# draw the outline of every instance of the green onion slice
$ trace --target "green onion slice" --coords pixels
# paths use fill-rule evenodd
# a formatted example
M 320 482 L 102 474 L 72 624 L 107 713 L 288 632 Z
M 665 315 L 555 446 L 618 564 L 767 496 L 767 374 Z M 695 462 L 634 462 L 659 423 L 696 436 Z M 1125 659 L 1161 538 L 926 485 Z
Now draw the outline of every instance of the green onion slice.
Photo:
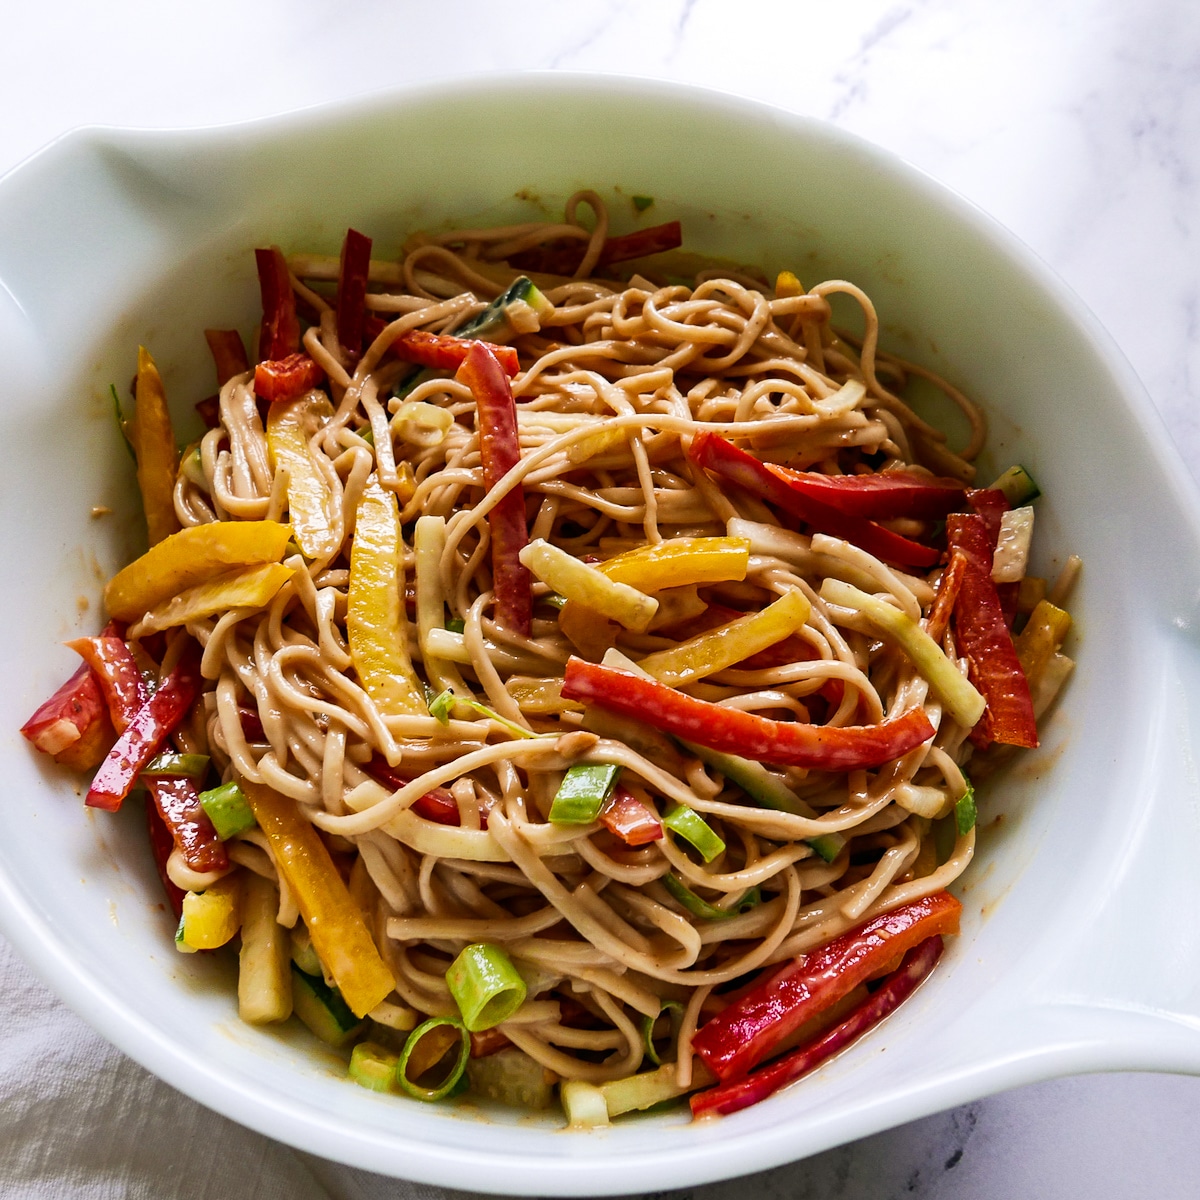
M 835 832 L 808 839 L 807 843 L 822 860 L 827 863 L 833 862 L 846 844 L 847 840 L 844 835 Z
M 256 819 L 246 797 L 237 783 L 232 781 L 201 793 L 198 800 L 211 821 L 218 837 L 224 841 L 241 834 L 256 825 Z
M 451 712 L 456 705 L 463 705 L 484 716 L 498 723 L 516 737 L 531 738 L 557 735 L 540 735 L 506 718 L 487 706 L 471 698 L 459 697 L 450 689 L 446 689 L 429 702 L 429 713 L 445 726 L 449 723 Z
M 588 825 L 596 820 L 604 803 L 612 794 L 622 767 L 612 764 L 575 764 L 567 770 L 552 803 L 549 815 L 551 824 Z
M 451 632 L 461 634 L 465 631 L 465 621 L 461 618 L 451 617 L 444 620 L 444 628 Z
M 209 769 L 210 760 L 208 755 L 167 752 L 158 755 L 147 764 L 142 773 L 153 776 L 185 776 L 198 779 L 203 777 Z
M 977 809 L 973 788 L 969 783 L 963 796 L 956 802 L 954 810 L 956 828 L 959 835 L 965 835 L 974 827 L 977 817 Z
M 637 212 L 643 212 L 654 204 L 654 198 L 649 196 L 641 195 L 633 195 L 631 198 L 633 205 Z
M 395 1081 L 398 1056 L 374 1042 L 364 1041 L 354 1046 L 352 1052 L 348 1070 L 349 1077 L 361 1086 L 373 1091 L 385 1093 L 390 1092 Z
M 488 1029 L 510 1018 L 526 1000 L 527 986 L 504 950 L 490 943 L 476 943 L 466 946 L 446 972 L 446 982 L 462 1016 L 466 1031 L 477 1032 Z
M 462 1021 L 452 1017 L 443 1016 L 432 1018 L 417 1026 L 408 1037 L 396 1063 L 394 1079 L 398 1087 L 415 1098 L 429 1102 L 440 1100 L 450 1095 L 459 1084 L 464 1074 L 470 1054 L 470 1040 L 468 1032 Z M 443 1081 L 435 1087 L 427 1088 L 421 1086 L 408 1078 L 407 1071 L 408 1062 L 418 1045 L 428 1034 L 441 1027 L 451 1027 L 457 1030 L 459 1035 L 458 1051 L 450 1070 Z
M 643 1039 L 646 1055 L 656 1067 L 662 1065 L 661 1057 L 654 1043 L 653 1032 L 658 1019 L 665 1013 L 670 1014 L 670 1041 L 666 1052 L 669 1058 L 673 1056 L 672 1052 L 676 1047 L 685 1009 L 682 1003 L 672 1000 L 662 1002 L 658 1016 L 654 1017 L 643 1015 L 641 1021 Z
M 706 920 L 727 920 L 750 910 L 761 902 L 761 890 L 756 887 L 747 890 L 737 903 L 728 908 L 722 908 L 713 905 L 692 891 L 674 873 L 669 873 L 662 877 L 663 884 L 674 899 L 693 915 Z
M 685 805 L 678 805 L 662 818 L 663 824 L 692 845 L 700 854 L 706 863 L 711 862 L 725 850 L 725 844 L 699 814 Z

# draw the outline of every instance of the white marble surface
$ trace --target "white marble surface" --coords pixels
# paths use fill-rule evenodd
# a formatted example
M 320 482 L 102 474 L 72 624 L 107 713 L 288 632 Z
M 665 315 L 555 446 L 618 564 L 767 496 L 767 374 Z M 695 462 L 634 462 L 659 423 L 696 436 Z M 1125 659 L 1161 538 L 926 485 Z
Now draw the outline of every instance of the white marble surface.
M 1194 477 L 1200 480 L 1200 17 L 1192 0 L 1006 0 L 841 0 L 840 4 L 713 0 L 602 0 L 553 6 L 464 1 L 422 6 L 393 0 L 208 0 L 206 4 L 129 0 L 14 6 L 5 5 L 5 64 L 0 79 L 0 172 L 72 126 L 87 123 L 168 126 L 217 123 L 283 111 L 412 81 L 503 69 L 587 70 L 645 75 L 713 86 L 828 120 L 887 146 L 975 201 L 1013 229 L 1068 281 L 1112 332 L 1147 386 Z M 149 1077 L 59 1007 L 5 947 L 0 950 L 0 1195 L 347 1198 L 442 1195 L 300 1157 L 212 1116 Z M 1196 1196 L 1200 1154 L 1193 1114 L 1200 1106 L 1200 1080 L 1128 1075 L 1057 1081 L 985 1100 L 752 1179 L 691 1190 L 692 1197 L 942 1198 Z M 55 1129 L 51 1100 L 29 1088 L 50 1059 L 63 1066 L 63 1086 L 92 1088 L 96 1123 L 89 1129 Z

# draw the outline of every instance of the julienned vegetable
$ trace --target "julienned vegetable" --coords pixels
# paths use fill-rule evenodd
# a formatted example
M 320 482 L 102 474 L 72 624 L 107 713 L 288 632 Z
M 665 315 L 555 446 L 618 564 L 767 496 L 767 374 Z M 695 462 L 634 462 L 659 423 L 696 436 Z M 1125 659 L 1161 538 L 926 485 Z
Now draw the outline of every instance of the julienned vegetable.
M 874 381 L 903 394 L 906 363 L 878 375 L 872 336 L 860 348 L 830 326 L 836 281 L 809 290 L 786 270 L 771 289 L 717 277 L 659 286 L 653 272 L 686 270 L 683 259 L 632 265 L 627 286 L 605 265 L 679 244 L 675 222 L 609 238 L 602 201 L 580 192 L 562 224 L 415 233 L 401 249 L 349 229 L 339 257 L 257 252 L 264 318 L 249 346 L 235 330 L 206 330 L 221 393 L 195 404 L 210 432 L 178 459 L 158 373 L 143 349 L 130 435 L 152 547 L 109 582 L 105 630 L 70 643 L 85 663 L 21 731 L 41 752 L 94 775 L 89 805 L 140 804 L 181 953 L 238 947 L 238 1013 L 253 1025 L 296 1018 L 348 1060 L 351 1079 L 398 1102 L 474 1096 L 542 1108 L 557 1094 L 573 1126 L 590 1127 L 691 1093 L 696 1115 L 734 1111 L 798 1077 L 890 1012 L 929 971 L 959 916 L 945 888 L 970 861 L 978 831 L 971 756 L 990 740 L 1023 741 L 1068 674 L 1066 596 L 1077 559 L 1052 586 L 1033 572 L 1033 481 L 1014 470 L 986 489 L 964 487 L 973 470 Z
M 567 664 L 562 693 L 565 698 L 596 704 L 627 717 L 638 719 L 660 730 L 718 751 L 742 754 L 762 761 L 828 770 L 853 770 L 877 766 L 907 753 L 935 734 L 932 726 L 922 709 L 913 708 L 899 717 L 871 726 L 837 728 L 778 721 L 703 701 L 654 681 L 572 657 Z

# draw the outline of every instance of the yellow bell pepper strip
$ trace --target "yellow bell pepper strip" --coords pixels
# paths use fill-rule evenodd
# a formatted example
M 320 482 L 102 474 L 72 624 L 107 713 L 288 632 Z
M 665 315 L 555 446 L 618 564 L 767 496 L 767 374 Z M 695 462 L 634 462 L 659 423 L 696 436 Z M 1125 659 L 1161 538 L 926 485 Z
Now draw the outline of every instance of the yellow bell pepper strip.
M 178 453 L 162 381 L 153 359 L 144 347 L 139 347 L 136 383 L 136 415 L 129 428 L 129 436 L 137 461 L 137 476 L 147 523 L 149 544 L 153 546 L 181 528 L 175 513 L 173 494 L 178 465 Z
M 227 573 L 189 588 L 171 599 L 149 610 L 131 632 L 139 637 L 169 628 L 180 626 L 234 609 L 258 609 L 267 606 L 283 585 L 292 578 L 290 568 L 277 563 L 269 563 Z
M 986 704 L 985 698 L 947 657 L 935 641 L 912 618 L 877 596 L 870 595 L 841 580 L 825 578 L 819 595 L 827 602 L 858 611 L 902 649 L 956 722 L 968 729 L 973 728 L 983 714 Z
M 293 1012 L 292 975 L 290 967 L 291 940 L 287 929 L 277 923 L 279 892 L 271 881 L 248 871 L 243 882 L 241 940 L 239 959 L 238 999 L 240 1019 L 252 1025 L 285 1021 Z
M 187 892 L 184 897 L 179 941 L 192 950 L 215 949 L 228 943 L 240 927 L 240 910 L 241 876 L 237 873 L 224 877 L 201 892 Z
M 347 626 L 350 655 L 360 682 L 385 715 L 424 715 L 427 711 L 423 693 L 408 652 L 406 622 L 400 605 L 404 590 L 403 546 L 396 499 L 373 478 L 365 489 L 358 506 L 352 547 L 347 606 Z
M 1071 628 L 1072 618 L 1067 612 L 1043 599 L 1034 609 L 1023 631 L 1015 640 L 1015 647 L 1018 659 L 1031 688 L 1041 676 L 1052 655 L 1058 650 Z
M 617 622 L 633 632 L 640 633 L 646 630 L 658 609 L 658 601 L 629 585 L 614 581 L 594 567 L 584 563 L 565 551 L 541 539 L 526 544 L 519 554 L 520 561 L 538 578 L 564 597 Z
M 673 686 L 679 686 L 721 671 L 778 643 L 804 626 L 812 609 L 809 601 L 800 590 L 792 589 L 759 612 L 742 617 L 666 650 L 651 654 L 637 664 L 652 677 Z
M 327 560 L 337 552 L 339 545 L 330 515 L 331 493 L 309 450 L 309 441 L 333 415 L 332 405 L 322 393 L 310 391 L 293 399 L 273 403 L 268 413 L 266 433 L 272 469 L 286 469 L 289 513 L 295 539 L 306 557 L 312 560 Z
M 515 403 L 505 370 L 482 342 L 472 342 L 455 378 L 469 387 L 476 403 L 476 416 L 485 488 L 490 492 L 521 459 Z M 511 489 L 488 514 L 497 623 L 512 631 L 529 637 L 532 626 L 532 598 L 530 573 L 518 556 L 529 539 L 523 486 L 519 485 Z
M 373 941 L 360 912 L 316 829 L 296 811 L 296 803 L 263 785 L 244 780 L 240 783 L 257 820 L 271 846 L 276 864 L 292 890 L 321 962 L 331 975 L 351 1010 L 359 1017 L 365 1016 L 394 989 L 394 980 Z
M 596 569 L 615 582 L 627 584 L 643 592 L 652 593 L 668 588 L 744 580 L 748 568 L 750 540 L 742 537 L 682 537 L 667 540 L 626 552 L 597 565 Z
M 467 696 L 471 694 L 456 666 L 449 660 L 437 655 L 430 634 L 435 630 L 445 629 L 445 606 L 440 570 L 440 561 L 446 538 L 446 526 L 444 517 L 425 515 L 417 519 L 413 533 L 415 563 L 416 609 L 419 642 L 425 673 L 432 688 L 439 692 L 450 690 L 458 696 Z
M 594 704 L 696 744 L 763 762 L 839 771 L 876 767 L 910 751 L 934 735 L 935 730 L 923 710 L 915 706 L 898 717 L 872 726 L 834 727 L 775 720 L 700 700 L 646 677 L 571 657 L 567 662 L 562 693 L 565 698 Z
M 203 681 L 200 670 L 201 654 L 196 642 L 189 640 L 176 666 L 137 712 L 101 764 L 93 779 L 85 800 L 87 806 L 116 812 L 132 788 L 139 774 L 161 749 L 169 736 L 183 719 L 202 686 Z
M 289 526 L 273 521 L 219 521 L 183 529 L 156 545 L 113 577 L 105 588 L 105 603 L 110 615 L 119 620 L 136 620 L 153 607 L 204 581 L 233 568 L 280 561 L 291 535 Z

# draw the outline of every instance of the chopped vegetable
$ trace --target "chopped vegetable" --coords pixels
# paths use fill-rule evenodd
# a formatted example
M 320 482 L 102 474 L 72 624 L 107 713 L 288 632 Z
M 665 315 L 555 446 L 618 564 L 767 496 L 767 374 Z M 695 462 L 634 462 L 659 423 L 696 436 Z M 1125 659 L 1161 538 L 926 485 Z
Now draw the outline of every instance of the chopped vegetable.
M 294 538 L 308 559 L 324 560 L 336 553 L 340 545 L 339 531 L 335 529 L 331 515 L 332 497 L 329 485 L 317 466 L 309 449 L 309 441 L 333 415 L 332 405 L 322 392 L 308 392 L 294 399 L 273 403 L 268 414 L 266 433 L 272 467 L 277 470 L 281 467 L 287 471 L 288 507 Z
M 524 980 L 513 965 L 506 952 L 498 946 L 488 943 L 473 943 L 462 950 L 446 972 L 446 983 L 462 1015 L 463 1023 L 469 1032 L 483 1031 L 508 1020 L 525 1002 L 527 988 Z
M 822 584 L 820 595 L 827 602 L 861 612 L 875 626 L 898 644 L 929 684 L 931 689 L 956 721 L 968 729 L 976 724 L 984 712 L 985 699 L 961 673 L 927 632 L 912 618 L 878 596 L 870 595 L 842 581 L 827 577 Z
M 319 973 L 311 974 L 303 971 L 293 962 L 291 967 L 292 979 L 293 1012 L 319 1039 L 336 1048 L 342 1047 L 364 1029 L 364 1022 L 352 1012 L 338 990 L 329 986 Z
M 173 837 L 164 822 L 156 804 L 151 801 L 146 804 L 147 833 L 153 859 L 166 896 L 172 910 L 177 919 L 182 919 L 183 901 L 186 893 L 173 882 L 168 873 L 167 864 L 175 845 Z
M 396 1064 L 395 1080 L 400 1089 L 420 1100 L 432 1102 L 445 1098 L 454 1090 L 463 1077 L 470 1052 L 470 1037 L 462 1022 L 450 1017 L 435 1017 L 419 1025 L 409 1036 Z M 443 1034 L 448 1035 L 452 1031 L 458 1044 L 458 1051 L 444 1079 L 431 1087 L 425 1087 L 416 1081 L 436 1064 L 454 1044 L 443 1045 Z M 421 1063 L 426 1056 L 421 1053 L 426 1040 L 442 1048 L 431 1063 Z M 414 1070 L 410 1076 L 409 1069 L 412 1059 Z
M 693 1049 L 724 1083 L 741 1077 L 770 1055 L 773 1049 L 806 1021 L 879 972 L 880 968 L 936 934 L 957 933 L 961 904 L 944 890 L 870 919 L 806 955 L 756 987 L 700 1027 L 693 1039 Z
M 513 280 L 509 287 L 491 302 L 486 308 L 453 331 L 455 336 L 461 338 L 485 338 L 493 342 L 504 341 L 516 331 L 509 314 L 510 307 L 520 305 L 532 310 L 539 317 L 543 317 L 554 311 L 554 306 L 532 282 L 528 277 L 522 275 Z
M 938 561 L 938 551 L 899 535 L 866 519 L 848 515 L 791 487 L 787 470 L 763 462 L 724 439 L 706 431 L 699 434 L 693 439 L 689 454 L 691 461 L 796 516 L 819 531 L 845 540 L 888 562 L 903 566 L 930 567 Z
M 643 212 L 654 204 L 654 198 L 649 196 L 639 195 L 632 195 L 631 201 L 636 211 L 639 213 Z
M 600 810 L 599 819 L 606 829 L 628 845 L 635 847 L 655 842 L 664 836 L 663 826 L 656 813 L 624 787 L 618 785 Z
M 827 475 L 810 471 L 799 471 L 768 465 L 794 491 L 848 515 L 877 520 L 901 518 L 940 518 L 962 505 L 966 489 L 960 481 L 896 471 L 859 475 Z
M 178 941 L 193 950 L 207 950 L 219 948 L 229 942 L 238 931 L 241 921 L 241 878 L 238 873 L 224 877 L 201 892 L 187 892 L 184 897 Z
M 267 360 L 280 360 L 296 353 L 300 347 L 300 329 L 287 261 L 278 247 L 255 250 L 264 317 L 259 342 L 259 358 Z
M 139 636 L 189 624 L 236 609 L 252 610 L 266 607 L 283 586 L 292 578 L 292 571 L 280 563 L 269 563 L 235 570 L 202 582 L 151 608 L 142 617 L 133 632 Z
M 993 560 L 992 577 L 995 583 L 1018 583 L 1024 578 L 1032 539 L 1035 512 L 1031 506 L 1012 509 L 1002 514 Z
M 223 841 L 233 838 L 253 827 L 256 823 L 253 811 L 239 785 L 233 780 L 217 787 L 200 793 L 198 799 L 202 808 L 209 818 L 219 838 Z
M 589 825 L 597 820 L 602 809 L 612 794 L 621 771 L 621 767 L 611 764 L 574 764 L 567 770 L 552 802 L 548 820 L 555 824 Z
M 726 848 L 725 843 L 695 810 L 685 805 L 675 805 L 662 820 L 663 825 L 691 844 L 700 854 L 706 863 L 711 862 L 722 854 Z
M 118 734 L 124 731 L 146 698 L 145 681 L 123 638 L 105 633 L 97 637 L 79 638 L 65 644 L 77 652 L 92 669 L 105 698 L 114 729 Z
M 358 505 L 351 555 L 346 619 L 350 654 L 360 682 L 384 715 L 422 715 L 427 711 L 422 686 L 414 671 L 407 644 L 407 622 L 401 609 L 404 592 L 404 551 L 396 498 L 373 480 L 367 486 Z
M 167 739 L 186 714 L 201 687 L 200 652 L 195 643 L 189 640 L 174 668 L 134 716 L 105 758 L 94 778 L 85 800 L 87 806 L 116 811 L 133 786 L 139 773 L 162 748 Z
M 564 697 L 595 704 L 700 745 L 730 753 L 741 753 L 759 761 L 829 770 L 849 770 L 876 766 L 902 755 L 934 735 L 933 728 L 923 710 L 915 707 L 897 718 L 872 726 L 838 728 L 777 721 L 693 698 L 655 681 L 572 657 L 568 660 L 563 688 Z
M 703 920 L 727 920 L 750 910 L 761 902 L 761 894 L 758 888 L 752 888 L 746 891 L 736 903 L 727 908 L 720 908 L 710 903 L 692 891 L 674 873 L 668 873 L 662 877 L 662 883 L 675 900 L 681 904 L 689 913 Z
M 181 528 L 175 513 L 173 494 L 178 465 L 178 453 L 162 381 L 154 362 L 144 347 L 139 347 L 136 383 L 136 412 L 129 429 L 130 440 L 136 456 L 138 481 L 142 496 L 150 546 L 154 546 Z
M 336 307 L 336 328 L 338 340 L 344 352 L 353 364 L 361 354 L 364 334 L 365 302 L 369 274 L 372 239 L 350 227 L 344 239 L 340 257 Z
M 395 1085 L 398 1055 L 371 1041 L 357 1043 L 353 1048 L 348 1069 L 349 1076 L 353 1081 L 370 1090 L 383 1093 L 391 1092 Z
M 242 789 L 271 846 L 276 864 L 293 892 L 320 959 L 333 978 L 347 1003 L 357 1016 L 364 1016 L 393 990 L 394 980 L 378 952 L 358 909 L 315 828 L 297 811 L 295 803 L 263 785 L 243 780 Z
M 1072 621 L 1069 613 L 1043 599 L 1037 604 L 1024 628 L 1014 643 L 1019 662 L 1031 686 L 1041 677 L 1049 660 L 1062 644 L 1070 630 Z
M 451 692 L 447 691 L 438 695 L 429 705 L 429 713 L 445 725 L 449 722 L 451 712 L 456 705 L 464 705 L 479 714 L 498 723 L 510 732 L 514 737 L 529 738 L 541 736 L 506 718 L 489 707 L 473 699 L 456 696 Z
M 568 600 L 616 621 L 637 634 L 646 630 L 658 609 L 657 600 L 626 584 L 615 582 L 605 574 L 563 550 L 539 538 L 527 544 L 520 552 L 520 561 L 539 579 Z
M 396 339 L 391 345 L 392 352 L 401 359 L 437 369 L 458 370 L 467 359 L 469 350 L 475 345 L 483 346 L 491 354 L 507 377 L 514 377 L 520 371 L 517 351 L 510 347 L 463 337 L 413 330 Z
M 472 342 L 456 377 L 469 387 L 475 400 L 485 487 L 490 492 L 520 460 L 515 403 L 505 374 L 496 358 L 483 343 Z M 515 632 L 529 637 L 532 621 L 532 598 L 530 573 L 518 556 L 528 541 L 523 487 L 519 485 L 507 492 L 488 514 L 492 545 L 492 569 L 498 623 Z
M 262 361 L 256 365 L 254 375 L 254 389 L 257 397 L 273 402 L 292 400 L 319 386 L 325 380 L 325 370 L 314 360 L 305 353 L 295 353 L 282 359 Z
M 192 870 L 200 873 L 227 870 L 229 866 L 228 857 L 211 821 L 199 801 L 199 794 L 195 779 L 187 775 L 153 774 L 148 767 L 142 775 L 153 801 L 158 808 L 186 865 Z
M 975 825 L 977 818 L 977 810 L 973 788 L 969 784 L 966 791 L 955 803 L 954 812 L 957 831 L 960 836 L 969 832 Z
M 630 550 L 597 565 L 596 569 L 615 582 L 626 584 L 648 593 L 695 584 L 707 584 L 744 580 L 748 566 L 750 549 L 749 539 L 738 537 L 678 537 Z
M 99 680 L 91 667 L 86 662 L 42 704 L 19 731 L 39 750 L 78 770 L 90 770 L 100 763 L 108 753 L 116 737 Z
M 933 641 L 940 642 L 944 636 L 949 624 L 958 596 L 967 562 L 962 552 L 957 550 L 951 553 L 949 560 L 938 581 L 933 602 L 926 623 L 926 631 Z
M 240 334 L 235 330 L 205 329 L 204 334 L 214 361 L 218 386 L 223 387 L 230 379 L 249 371 L 250 367 L 244 344 Z
M 105 588 L 105 603 L 110 615 L 120 620 L 137 620 L 148 610 L 187 589 L 233 568 L 279 561 L 291 536 L 288 526 L 274 521 L 215 521 L 183 529 L 152 548 L 114 576 Z
M 935 934 L 908 950 L 899 967 L 846 1018 L 831 1029 L 752 1074 L 731 1081 L 693 1096 L 690 1102 L 693 1116 L 730 1113 L 758 1102 L 810 1071 L 854 1040 L 898 1006 L 934 968 L 942 951 L 943 939 Z
M 565 1080 L 560 1087 L 560 1097 L 568 1122 L 568 1128 L 579 1129 L 604 1127 L 610 1124 L 609 1113 L 604 1094 L 599 1088 L 582 1080 Z
M 1019 662 L 991 574 L 993 544 L 989 537 L 985 517 L 972 514 L 951 514 L 946 525 L 951 548 L 959 551 L 968 559 L 954 613 L 958 644 L 970 663 L 971 681 L 986 699 L 987 709 L 979 733 L 980 739 L 1034 748 L 1039 744 L 1028 682 Z
M 1018 465 L 1014 465 L 1006 470 L 991 486 L 992 489 L 1002 492 L 1012 507 L 1029 504 L 1041 495 L 1040 489 L 1025 467 Z
M 239 1016 L 245 1023 L 256 1024 L 280 1022 L 291 1016 L 293 1009 L 292 976 L 290 965 L 290 942 L 287 929 L 276 922 L 279 899 L 278 890 L 272 882 L 252 872 L 245 872 L 242 888 L 242 915 L 238 989 Z
M 808 599 L 799 589 L 793 588 L 760 611 L 742 617 L 666 650 L 649 655 L 638 663 L 643 670 L 661 682 L 675 686 L 686 684 L 728 668 L 781 641 L 805 625 L 811 609 Z

